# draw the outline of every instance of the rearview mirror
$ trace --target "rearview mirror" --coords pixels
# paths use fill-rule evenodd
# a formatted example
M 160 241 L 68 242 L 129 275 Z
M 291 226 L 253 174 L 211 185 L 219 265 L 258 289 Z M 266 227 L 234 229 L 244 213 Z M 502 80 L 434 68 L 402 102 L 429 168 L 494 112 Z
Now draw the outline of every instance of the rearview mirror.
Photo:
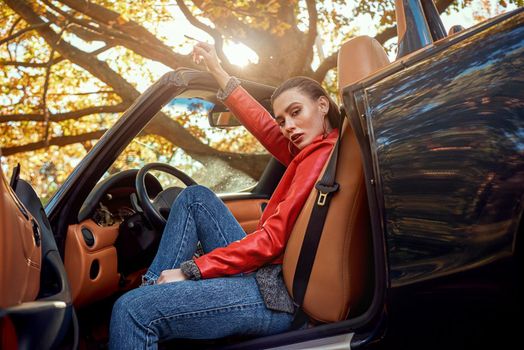
M 225 128 L 238 126 L 242 125 L 234 115 L 232 112 L 227 111 L 219 112 L 215 112 L 211 111 L 208 116 L 209 122 L 211 126 L 221 128 Z

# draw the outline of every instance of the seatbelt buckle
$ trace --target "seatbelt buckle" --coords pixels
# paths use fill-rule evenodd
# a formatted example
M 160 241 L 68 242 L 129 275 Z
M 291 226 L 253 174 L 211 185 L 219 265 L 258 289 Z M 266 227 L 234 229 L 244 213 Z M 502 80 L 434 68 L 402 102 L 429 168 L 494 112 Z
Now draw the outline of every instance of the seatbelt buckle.
M 319 192 L 319 196 L 317 200 L 317 205 L 320 206 L 324 206 L 326 203 L 328 194 L 338 191 L 339 187 L 339 183 L 334 183 L 334 184 L 330 186 L 321 184 L 319 181 L 315 186 L 315 187 Z
M 317 202 L 317 205 L 322 206 L 324 206 L 327 199 L 327 194 L 329 193 L 320 192 L 319 195 Z

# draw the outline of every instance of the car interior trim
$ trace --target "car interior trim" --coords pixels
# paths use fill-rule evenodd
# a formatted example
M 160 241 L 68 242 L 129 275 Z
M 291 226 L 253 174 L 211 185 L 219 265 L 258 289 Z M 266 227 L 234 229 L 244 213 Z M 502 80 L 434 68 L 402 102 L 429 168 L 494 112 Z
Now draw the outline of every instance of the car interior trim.
M 0 245 L 2 249 L 0 253 L 0 309 L 10 306 L 33 300 L 37 297 L 40 287 L 40 279 L 42 252 L 40 243 L 35 240 L 34 227 L 36 221 L 19 200 L 7 181 L 1 168 L 0 171 Z
M 118 235 L 118 225 L 103 227 L 98 226 L 93 220 L 89 219 L 79 224 L 70 226 L 67 235 L 65 257 L 65 267 L 68 275 L 74 306 L 78 307 L 106 297 L 118 291 L 120 275 L 117 271 L 117 252 L 114 244 Z M 94 238 L 94 245 L 90 247 L 85 242 L 82 232 L 85 228 L 89 229 L 92 233 Z M 92 276 L 93 272 L 93 266 L 95 269 L 98 263 L 98 270 L 96 276 Z

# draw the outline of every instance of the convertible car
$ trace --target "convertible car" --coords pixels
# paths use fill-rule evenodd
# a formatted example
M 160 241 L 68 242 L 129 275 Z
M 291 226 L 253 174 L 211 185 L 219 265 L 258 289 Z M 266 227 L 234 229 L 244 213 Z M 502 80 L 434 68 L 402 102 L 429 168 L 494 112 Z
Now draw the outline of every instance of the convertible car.
M 301 307 L 310 319 L 310 327 L 263 338 L 232 337 L 225 339 L 193 340 L 174 339 L 160 345 L 165 348 L 257 348 L 318 349 L 379 348 L 479 347 L 519 341 L 516 323 L 506 320 L 513 315 L 521 315 L 524 191 L 524 18 L 522 8 L 452 34 L 447 34 L 432 1 L 397 1 L 398 57 L 391 63 L 381 46 L 370 37 L 355 37 L 340 48 L 338 71 L 344 123 L 334 166 L 338 191 L 328 195 L 321 186 L 314 190 L 296 223 L 284 256 L 284 278 L 291 295 L 296 296 L 292 285 L 311 212 L 331 198 L 323 227 L 317 233 L 319 241 Z M 183 187 L 199 183 L 210 187 L 226 203 L 247 233 L 253 231 L 285 168 L 266 153 L 251 135 L 235 127 L 235 117 L 216 98 L 217 85 L 208 73 L 182 68 L 165 75 L 142 95 L 99 140 L 44 207 L 29 183 L 19 176 L 19 169 L 11 169 L 12 175 L 2 173 L 0 187 L 0 348 L 105 348 L 112 304 L 122 293 L 140 285 L 140 277 L 154 256 L 171 204 Z M 267 109 L 274 88 L 245 80 L 241 84 Z M 207 146 L 196 145 L 187 131 L 196 124 L 204 129 Z M 176 129 L 182 137 L 173 144 L 166 133 Z M 156 161 L 142 164 L 145 153 Z M 228 135 L 228 152 L 220 147 Z

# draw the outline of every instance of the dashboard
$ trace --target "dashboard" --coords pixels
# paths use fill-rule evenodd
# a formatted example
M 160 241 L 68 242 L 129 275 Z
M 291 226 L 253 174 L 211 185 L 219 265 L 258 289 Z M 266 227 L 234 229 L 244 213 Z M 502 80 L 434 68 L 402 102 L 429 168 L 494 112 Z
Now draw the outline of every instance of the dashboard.
M 82 222 L 88 219 L 92 219 L 96 224 L 102 227 L 106 227 L 120 224 L 127 218 L 135 214 L 136 210 L 133 204 L 133 196 L 136 201 L 136 195 L 135 182 L 138 169 L 130 169 L 114 174 L 99 182 L 93 189 L 84 202 L 78 214 L 78 221 Z M 150 196 L 154 198 L 158 193 L 162 191 L 162 187 L 157 179 L 152 174 L 147 174 L 146 179 L 146 185 Z
M 136 213 L 136 210 L 132 207 L 131 196 L 135 193 L 134 188 L 126 187 L 117 187 L 108 192 L 104 193 L 98 204 L 92 216 L 93 221 L 100 226 L 105 227 L 115 225 L 120 225 L 126 218 L 131 216 Z

